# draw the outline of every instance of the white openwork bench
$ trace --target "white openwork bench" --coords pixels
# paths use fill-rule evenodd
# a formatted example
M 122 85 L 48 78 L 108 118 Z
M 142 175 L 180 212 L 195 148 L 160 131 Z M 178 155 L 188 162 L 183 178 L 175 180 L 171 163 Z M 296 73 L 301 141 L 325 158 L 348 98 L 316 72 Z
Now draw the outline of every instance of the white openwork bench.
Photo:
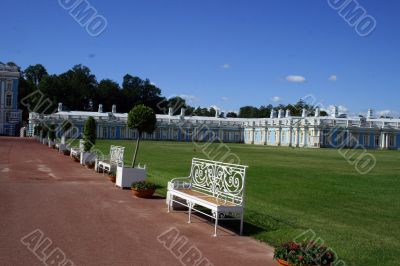
M 108 156 L 104 157 L 99 157 L 96 161 L 96 169 L 98 173 L 101 169 L 103 172 L 107 172 L 109 173 L 113 171 L 116 172 L 117 165 L 118 166 L 122 166 L 123 168 L 124 158 L 124 151 L 125 147 L 111 145 L 110 148 L 110 153 Z
M 208 160 L 193 158 L 189 177 L 177 178 L 171 180 L 168 184 L 167 201 L 169 213 L 171 208 L 174 203 L 188 207 L 189 223 L 191 222 L 191 212 L 195 211 L 212 218 L 215 219 L 214 236 L 217 235 L 218 220 L 240 220 L 240 235 L 242 235 L 243 229 L 243 221 L 244 199 L 246 170 L 247 166 L 231 164 Z M 195 207 L 198 206 L 211 210 L 211 215 Z
M 84 140 L 80 140 L 79 145 L 79 147 L 71 147 L 70 152 L 70 156 L 73 157 L 80 158 L 81 153 L 84 151 Z

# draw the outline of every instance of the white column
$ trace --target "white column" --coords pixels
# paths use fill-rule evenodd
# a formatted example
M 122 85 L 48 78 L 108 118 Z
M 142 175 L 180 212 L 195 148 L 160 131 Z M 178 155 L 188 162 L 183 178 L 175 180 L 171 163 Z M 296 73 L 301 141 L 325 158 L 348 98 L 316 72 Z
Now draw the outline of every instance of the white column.
M 386 143 L 385 148 L 389 148 L 389 135 L 387 132 L 386 137 Z

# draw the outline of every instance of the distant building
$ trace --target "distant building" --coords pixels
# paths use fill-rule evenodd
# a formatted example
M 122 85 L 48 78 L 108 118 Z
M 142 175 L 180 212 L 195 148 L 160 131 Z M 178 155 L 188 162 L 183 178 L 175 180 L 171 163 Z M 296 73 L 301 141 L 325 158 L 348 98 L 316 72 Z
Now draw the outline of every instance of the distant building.
M 9 64 L 4 64 L 0 63 L 0 135 L 15 136 L 19 134 L 19 128 L 21 124 L 22 118 L 22 111 L 18 109 L 18 87 L 20 74 L 19 69 L 17 66 Z
M 332 111 L 331 116 L 319 116 L 320 112 L 317 107 L 314 116 L 308 116 L 304 109 L 302 116 L 291 116 L 289 111 L 272 112 L 270 118 L 249 119 L 245 118 L 220 118 L 217 111 L 216 117 L 185 116 L 185 109 L 181 109 L 181 114 L 174 116 L 171 108 L 168 114 L 157 115 L 157 128 L 153 134 L 144 134 L 142 139 L 155 140 L 191 141 L 208 142 L 214 141 L 225 142 L 231 142 L 261 145 L 318 148 L 328 147 L 333 148 L 346 147 L 376 149 L 400 149 L 400 119 L 374 119 L 372 109 L 368 113 L 368 118 L 357 117 L 349 118 L 339 115 L 336 106 Z M 29 129 L 32 134 L 34 127 L 42 123 L 59 125 L 66 120 L 71 121 L 74 126 L 69 132 L 67 137 L 80 137 L 83 131 L 84 124 L 89 116 L 94 117 L 97 123 L 97 138 L 102 139 L 137 139 L 137 132 L 127 127 L 127 114 L 117 113 L 115 104 L 110 112 L 103 112 L 103 108 L 100 104 L 98 112 L 70 111 L 63 111 L 61 102 L 56 113 L 49 115 L 42 115 L 30 112 Z

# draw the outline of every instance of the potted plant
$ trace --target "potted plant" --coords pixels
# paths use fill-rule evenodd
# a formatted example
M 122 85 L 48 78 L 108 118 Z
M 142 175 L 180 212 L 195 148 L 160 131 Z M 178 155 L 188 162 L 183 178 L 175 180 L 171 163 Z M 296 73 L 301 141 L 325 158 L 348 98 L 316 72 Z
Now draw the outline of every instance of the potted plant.
M 298 242 L 290 241 L 280 245 L 279 247 L 275 248 L 274 259 L 277 260 L 280 266 L 311 266 L 315 265 L 322 266 L 330 266 L 335 260 L 335 255 L 329 248 L 314 241 L 304 241 Z
M 80 159 L 74 155 L 71 154 L 71 159 L 76 162 L 80 162 Z
M 136 167 L 135 168 L 135 164 L 139 148 L 141 136 L 144 133 L 152 134 L 154 132 L 156 125 L 156 115 L 152 109 L 143 105 L 136 105 L 128 114 L 128 128 L 138 131 L 138 136 L 136 142 L 136 146 L 132 162 L 131 167 L 117 166 L 117 174 L 116 185 L 122 188 L 129 187 L 133 182 L 144 181 L 146 174 L 146 168 Z
M 45 145 L 49 144 L 48 143 L 48 130 L 47 125 L 44 125 L 42 128 L 42 143 Z
M 96 123 L 94 118 L 90 116 L 86 122 L 84 126 L 84 134 L 83 138 L 84 142 L 83 147 L 83 152 L 81 152 L 81 154 L 80 161 L 83 166 L 87 163 L 85 162 L 94 162 L 96 157 L 96 153 L 95 152 L 91 152 L 91 148 L 92 148 L 96 141 L 97 133 L 96 135 L 97 128 Z
M 116 181 L 116 173 L 112 171 L 110 173 L 109 171 L 108 177 L 111 182 L 115 183 Z
M 37 133 L 37 140 L 42 143 L 43 137 L 42 138 L 43 130 L 41 125 L 37 125 L 36 127 Z
M 85 164 L 88 169 L 94 169 L 95 165 L 95 162 L 93 161 L 87 161 Z
M 154 193 L 157 187 L 154 183 L 147 181 L 140 181 L 136 182 L 133 182 L 131 185 L 131 189 L 133 193 L 136 197 L 143 198 L 151 198 Z

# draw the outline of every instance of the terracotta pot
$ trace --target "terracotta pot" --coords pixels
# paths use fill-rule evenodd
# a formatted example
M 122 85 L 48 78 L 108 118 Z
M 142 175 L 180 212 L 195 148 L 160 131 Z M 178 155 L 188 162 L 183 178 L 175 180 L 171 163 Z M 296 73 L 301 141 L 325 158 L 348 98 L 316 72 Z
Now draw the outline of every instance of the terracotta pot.
M 279 265 L 280 266 L 293 266 L 293 265 L 289 263 L 284 260 L 280 259 L 277 260 L 277 261 Z M 312 266 L 314 265 L 310 265 L 308 266 Z M 327 264 L 326 266 L 328 266 Z
M 86 164 L 86 167 L 89 169 L 93 169 L 95 167 L 95 163 L 88 163 L 90 164 Z
M 290 264 L 284 260 L 280 259 L 278 259 L 278 262 L 279 266 L 291 266 L 291 264 Z
M 148 198 L 152 197 L 153 193 L 154 195 L 155 190 L 153 189 L 141 190 L 139 191 L 132 189 L 133 194 L 137 197 L 142 198 Z
M 108 176 L 109 180 L 114 183 L 116 182 L 116 176 Z

